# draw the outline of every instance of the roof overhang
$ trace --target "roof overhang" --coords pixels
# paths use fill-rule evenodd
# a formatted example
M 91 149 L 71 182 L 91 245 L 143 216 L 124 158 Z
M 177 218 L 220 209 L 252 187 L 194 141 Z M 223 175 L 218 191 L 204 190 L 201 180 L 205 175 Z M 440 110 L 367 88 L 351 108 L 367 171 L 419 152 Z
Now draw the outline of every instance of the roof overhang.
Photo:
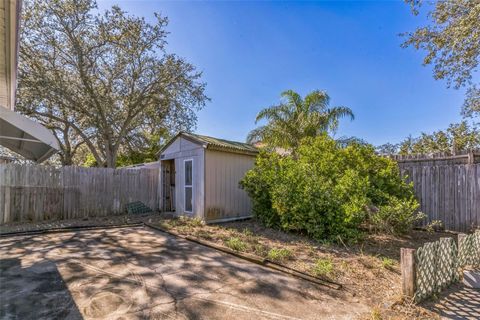
M 47 129 L 38 123 L 22 115 L 8 109 L 0 106 L 0 145 L 1 145 L 21 155 L 27 159 L 40 163 L 48 158 L 59 150 L 58 142 L 52 133 Z
M 218 151 L 248 155 L 252 156 L 256 156 L 259 152 L 259 150 L 255 148 L 251 150 L 246 150 L 233 147 L 229 147 L 216 144 L 205 141 L 204 142 L 204 138 L 215 139 L 219 139 L 211 137 L 197 135 L 190 133 L 180 131 L 173 137 L 163 145 L 157 154 L 157 156 L 161 158 L 163 152 L 177 139 L 181 137 L 191 142 L 199 145 L 206 149 Z M 228 141 L 231 143 L 238 143 L 236 142 Z M 204 137 L 202 138 L 198 137 Z

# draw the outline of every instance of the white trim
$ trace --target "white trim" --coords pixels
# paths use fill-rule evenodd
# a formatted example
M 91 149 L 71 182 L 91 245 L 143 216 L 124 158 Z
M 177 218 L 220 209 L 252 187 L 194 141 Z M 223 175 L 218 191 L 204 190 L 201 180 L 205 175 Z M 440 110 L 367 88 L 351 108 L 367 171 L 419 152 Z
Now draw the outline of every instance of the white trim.
M 38 140 L 22 138 L 7 136 L 0 135 L 0 139 L 6 139 L 13 140 L 24 141 L 36 143 L 45 143 L 43 142 Z
M 191 214 L 194 212 L 195 204 L 195 200 L 194 202 L 195 197 L 194 186 L 194 162 L 193 158 L 188 158 L 190 159 L 184 159 L 183 164 L 183 188 L 184 198 L 183 196 L 184 204 L 183 202 L 184 208 L 184 212 L 187 213 Z M 192 189 L 191 204 L 192 210 L 187 212 L 186 207 L 186 188 L 189 187 Z M 189 161 L 191 162 L 191 175 L 192 173 L 191 180 L 191 185 L 186 185 L 186 173 L 185 166 L 186 162 L 190 162 Z

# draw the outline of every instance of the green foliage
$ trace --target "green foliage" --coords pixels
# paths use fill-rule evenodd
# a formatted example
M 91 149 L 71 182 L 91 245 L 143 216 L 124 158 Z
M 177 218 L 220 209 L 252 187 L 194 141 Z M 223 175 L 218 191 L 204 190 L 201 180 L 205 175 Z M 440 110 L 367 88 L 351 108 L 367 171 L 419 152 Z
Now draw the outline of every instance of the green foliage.
M 88 153 L 85 158 L 85 160 L 82 164 L 82 166 L 89 167 L 96 167 L 98 165 L 96 160 L 92 153 Z
M 373 226 L 376 230 L 389 233 L 400 234 L 410 231 L 414 222 L 425 218 L 425 213 L 417 212 L 419 204 L 413 197 L 408 199 L 400 199 L 396 197 L 391 197 L 387 203 L 381 206 L 372 213 L 370 218 Z
M 284 230 L 305 233 L 318 240 L 325 239 L 337 240 L 339 235 L 343 239 L 353 239 L 359 235 L 361 224 L 372 223 L 380 230 L 403 232 L 416 218 L 414 213 L 418 203 L 414 198 L 412 186 L 407 184 L 400 176 L 396 163 L 390 159 L 376 155 L 373 146 L 353 144 L 343 148 L 325 134 L 319 137 L 303 139 L 295 155 L 282 156 L 264 151 L 257 157 L 255 167 L 248 171 L 241 184 L 253 201 L 253 212 L 260 221 L 270 227 L 280 228 Z M 378 211 L 372 216 L 371 206 L 379 207 Z M 380 220 L 384 216 L 388 221 Z
M 121 152 L 118 157 L 116 163 L 116 167 L 123 167 L 125 166 L 143 163 L 158 161 L 158 152 L 160 151 L 160 147 L 161 135 L 157 134 L 150 135 L 146 134 L 144 138 L 144 146 L 135 149 L 131 149 Z M 165 133 L 164 141 L 169 137 Z
M 444 230 L 443 222 L 440 220 L 432 220 L 426 227 L 426 231 L 430 233 L 434 233 L 435 232 Z
M 267 247 L 265 245 L 259 244 L 255 244 L 253 248 L 255 254 L 262 257 L 266 257 L 267 256 L 269 251 Z
M 416 138 L 409 137 L 400 143 L 399 148 L 399 154 L 426 154 L 440 152 L 451 153 L 453 150 L 458 151 L 466 151 L 480 148 L 480 130 L 477 126 L 466 121 L 463 121 L 459 123 L 453 123 L 445 130 L 441 130 L 431 133 L 433 134 L 422 133 L 420 137 Z
M 167 18 L 157 13 L 152 21 L 131 15 L 114 5 L 107 11 L 99 10 L 95 0 L 30 0 L 24 2 L 21 33 L 22 43 L 19 50 L 18 110 L 38 120 L 52 130 L 60 144 L 63 164 L 71 164 L 80 146 L 87 149 L 94 156 L 98 166 L 115 167 L 118 155 L 122 154 L 128 159 L 119 159 L 127 164 L 140 160 L 148 136 L 190 129 L 196 125 L 196 112 L 203 107 L 208 99 L 205 95 L 205 84 L 201 80 L 202 75 L 192 64 L 172 53 L 167 53 Z
M 289 250 L 285 248 L 277 249 L 278 248 L 274 248 L 268 251 L 267 257 L 269 260 L 279 262 L 289 259 L 293 256 L 293 253 Z
M 480 116 L 480 87 L 478 87 L 478 79 L 474 75 L 478 70 L 480 55 L 480 2 L 473 0 L 459 0 L 455 1 L 437 1 L 425 7 L 432 9 L 427 16 L 430 21 L 428 25 L 417 28 L 414 32 L 403 34 L 407 37 L 402 47 L 411 47 L 425 51 L 424 65 L 433 65 L 434 79 L 446 79 L 448 86 L 452 85 L 456 88 L 467 87 L 467 97 L 464 103 L 462 112 L 464 116 L 469 117 Z M 412 7 L 414 14 L 418 14 L 423 0 L 406 0 Z
M 320 277 L 329 277 L 333 275 L 334 270 L 334 266 L 332 260 L 329 258 L 325 258 L 321 259 L 317 259 L 314 266 L 312 271 L 315 276 Z
M 247 244 L 237 237 L 230 237 L 232 238 L 228 238 L 225 242 L 225 245 L 229 248 L 233 250 L 242 252 L 246 250 L 247 248 Z
M 393 270 L 393 269 L 395 265 L 395 261 L 393 259 L 386 257 L 381 257 L 381 262 L 382 266 L 384 269 Z
M 430 134 L 426 133 L 421 133 L 420 137 L 408 137 L 398 144 L 393 144 L 389 143 L 376 147 L 377 152 L 384 155 L 393 154 L 428 154 L 441 152 L 449 154 L 454 151 L 457 152 L 480 149 L 480 130 L 479 125 L 472 121 L 464 121 L 457 123 L 453 123 L 445 130 L 439 130 Z
M 256 117 L 256 122 L 266 119 L 268 123 L 251 131 L 246 140 L 251 143 L 259 142 L 271 147 L 278 147 L 290 150 L 296 150 L 301 140 L 306 137 L 314 137 L 326 132 L 336 131 L 340 119 L 344 117 L 354 118 L 352 110 L 347 107 L 339 106 L 333 107 L 329 107 L 330 97 L 325 91 L 316 90 L 310 93 L 302 99 L 300 95 L 292 90 L 288 90 L 281 93 L 283 101 L 279 105 L 275 105 L 261 110 Z

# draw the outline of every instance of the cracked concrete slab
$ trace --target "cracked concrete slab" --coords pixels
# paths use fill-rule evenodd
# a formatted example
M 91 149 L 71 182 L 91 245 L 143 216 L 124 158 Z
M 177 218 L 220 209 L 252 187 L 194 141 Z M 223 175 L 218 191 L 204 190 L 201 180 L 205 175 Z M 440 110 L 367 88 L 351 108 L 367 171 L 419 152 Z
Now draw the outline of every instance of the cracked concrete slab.
M 5 319 L 352 319 L 369 312 L 369 308 L 342 290 L 338 291 L 319 286 L 206 247 L 153 230 L 138 227 L 134 228 L 111 229 L 15 237 L 0 239 L 0 318 Z

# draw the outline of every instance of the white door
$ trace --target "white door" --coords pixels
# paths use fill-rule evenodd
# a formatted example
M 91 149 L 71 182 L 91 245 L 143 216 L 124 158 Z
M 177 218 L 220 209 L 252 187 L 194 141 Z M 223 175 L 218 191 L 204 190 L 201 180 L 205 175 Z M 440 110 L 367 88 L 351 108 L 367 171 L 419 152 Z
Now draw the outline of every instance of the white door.
M 184 204 L 185 212 L 190 213 L 194 212 L 193 211 L 193 159 L 189 159 L 184 161 L 184 170 L 185 176 L 184 174 L 185 179 L 184 184 L 184 199 L 185 203 Z

